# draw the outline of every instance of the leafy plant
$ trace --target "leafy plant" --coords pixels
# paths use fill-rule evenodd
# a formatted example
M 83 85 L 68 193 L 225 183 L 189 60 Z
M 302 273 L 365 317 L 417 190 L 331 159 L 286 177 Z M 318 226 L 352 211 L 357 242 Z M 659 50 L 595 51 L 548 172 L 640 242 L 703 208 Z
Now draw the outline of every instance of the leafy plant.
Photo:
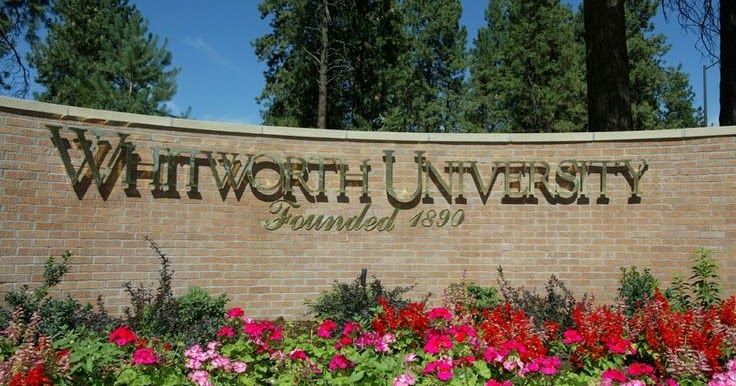
M 493 287 L 483 287 L 476 283 L 467 280 L 467 271 L 464 271 L 460 282 L 452 283 L 445 289 L 443 296 L 443 302 L 445 307 L 452 309 L 458 313 L 471 313 L 482 310 L 493 308 L 502 303 L 503 301 L 497 289 Z
M 59 262 L 53 256 L 49 257 L 44 266 L 43 281 L 39 287 L 31 291 L 28 285 L 24 285 L 21 290 L 11 291 L 5 296 L 6 303 L 13 309 L 21 309 L 24 322 L 29 322 L 31 317 L 35 313 L 40 314 L 39 330 L 45 335 L 51 337 L 57 336 L 66 330 L 83 326 L 97 331 L 101 331 L 116 323 L 116 319 L 108 314 L 104 308 L 102 299 L 98 297 L 97 309 L 88 304 L 84 306 L 69 296 L 62 298 L 54 298 L 49 295 L 50 290 L 61 282 L 64 276 L 69 270 L 68 261 L 72 255 L 67 249 L 62 255 Z
M 171 268 L 171 261 L 155 241 L 146 236 L 145 238 L 153 252 L 158 256 L 160 263 L 158 286 L 154 289 L 144 287 L 142 283 L 135 287 L 129 282 L 125 283 L 125 289 L 131 300 L 131 306 L 125 309 L 127 322 L 131 327 L 145 335 L 153 335 L 167 337 L 178 336 L 187 343 L 203 342 L 214 337 L 217 328 L 222 322 L 227 299 L 225 295 L 211 297 L 207 292 L 200 288 L 190 288 L 188 293 L 179 298 L 175 297 L 172 290 L 174 272 Z
M 617 299 L 625 304 L 627 314 L 632 314 L 649 300 L 650 300 L 659 286 L 659 282 L 651 273 L 649 268 L 644 268 L 641 272 L 637 267 L 633 266 L 628 268 L 624 267 L 621 268 L 621 276 L 619 280 L 618 295 Z
M 542 328 L 544 321 L 550 321 L 555 322 L 564 330 L 572 325 L 572 312 L 578 302 L 575 298 L 571 290 L 569 290 L 561 280 L 554 275 L 549 278 L 545 286 L 545 294 L 540 294 L 535 291 L 531 291 L 523 287 L 514 287 L 506 280 L 502 266 L 498 266 L 498 282 L 501 294 L 504 300 L 513 306 L 522 310 L 531 317 L 537 327 Z M 590 300 L 586 294 L 582 301 L 589 302 Z
M 216 296 L 212 296 L 206 291 L 199 287 L 191 287 L 185 295 L 181 296 L 178 300 L 178 312 L 180 323 L 177 330 L 186 338 L 184 342 L 188 344 L 205 342 L 215 338 L 218 328 L 224 323 L 225 307 L 228 301 L 227 296 L 223 294 Z
M 681 312 L 689 309 L 692 305 L 692 301 L 689 292 L 689 285 L 681 274 L 675 274 L 673 278 L 671 285 L 665 292 L 665 295 L 674 309 Z
M 694 295 L 696 304 L 704 308 L 719 304 L 722 297 L 722 291 L 718 281 L 720 277 L 718 273 L 718 267 L 710 249 L 700 248 L 696 251 L 695 258 L 695 264 L 692 268 L 692 275 L 690 278 L 690 285 Z
M 385 288 L 379 279 L 375 278 L 369 284 L 366 279 L 367 271 L 364 269 L 354 281 L 350 283 L 335 282 L 330 291 L 322 292 L 315 301 L 306 301 L 310 313 L 321 319 L 330 319 L 341 324 L 350 320 L 357 321 L 365 325 L 369 323 L 373 316 L 375 310 L 379 307 L 378 298 L 385 298 L 392 307 L 402 308 L 408 304 L 408 300 L 404 299 L 403 295 L 411 290 L 414 286 L 397 286 L 390 290 Z

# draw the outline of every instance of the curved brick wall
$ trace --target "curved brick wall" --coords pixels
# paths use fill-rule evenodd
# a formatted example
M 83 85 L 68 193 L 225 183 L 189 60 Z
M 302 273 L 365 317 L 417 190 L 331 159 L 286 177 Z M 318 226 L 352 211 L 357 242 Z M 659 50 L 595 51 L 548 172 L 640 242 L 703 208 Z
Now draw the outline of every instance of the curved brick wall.
M 215 293 L 227 292 L 234 303 L 245 306 L 253 316 L 304 318 L 304 300 L 329 287 L 333 280 L 352 280 L 363 266 L 389 285 L 416 283 L 415 297 L 430 291 L 437 300 L 445 287 L 467 271 L 470 279 L 486 285 L 495 284 L 497 265 L 503 265 L 512 283 L 539 287 L 550 274 L 557 274 L 578 292 L 594 292 L 599 300 L 613 300 L 619 266 L 636 265 L 649 267 L 666 283 L 673 273 L 685 273 L 697 246 L 714 248 L 727 292 L 736 290 L 736 127 L 641 132 L 508 135 L 397 134 L 292 129 L 183 120 L 100 111 L 2 98 L 0 102 L 0 278 L 3 292 L 23 283 L 38 282 L 46 256 L 72 250 L 71 270 L 60 291 L 91 302 L 100 293 L 111 310 L 118 312 L 128 301 L 121 289 L 126 280 L 150 282 L 157 277 L 158 264 L 143 238 L 150 234 L 172 258 L 178 294 L 194 284 Z M 99 189 L 89 166 L 83 167 L 79 183 L 73 186 L 59 150 L 51 140 L 57 126 L 61 149 L 67 149 L 73 178 L 83 159 L 78 132 L 93 145 L 96 141 L 92 130 L 74 132 L 67 128 L 95 129 L 103 142 L 98 147 L 90 146 L 90 154 L 105 162 L 114 157 L 121 133 L 128 134 L 107 177 L 101 168 Z M 249 168 L 233 166 L 233 173 L 247 184 L 234 192 L 226 181 L 225 165 L 220 152 L 239 153 L 239 159 L 266 152 Z M 320 161 L 312 159 L 305 190 L 298 181 L 299 157 L 340 158 L 342 163 L 324 159 L 324 195 L 319 195 Z M 417 185 L 416 151 L 422 151 L 422 184 L 429 184 L 431 200 L 420 199 L 404 204 Z M 393 199 L 387 191 L 385 149 L 393 151 Z M 291 169 L 292 199 L 299 207 L 282 202 L 286 179 L 276 171 Z M 442 227 L 426 219 L 428 212 L 445 210 L 455 217 Z M 369 165 L 367 194 L 363 196 L 361 166 L 364 159 Z M 346 165 L 345 195 L 340 196 L 340 164 Z M 601 197 L 601 166 L 606 166 L 606 195 Z M 495 165 L 495 178 L 488 196 L 479 193 L 491 180 Z M 535 181 L 525 198 L 531 170 Z M 167 149 L 176 150 L 179 156 L 169 159 Z M 463 195 L 458 199 L 461 167 Z M 175 173 L 168 179 L 170 159 Z M 274 193 L 267 185 L 281 185 Z M 158 170 L 153 155 L 158 151 Z

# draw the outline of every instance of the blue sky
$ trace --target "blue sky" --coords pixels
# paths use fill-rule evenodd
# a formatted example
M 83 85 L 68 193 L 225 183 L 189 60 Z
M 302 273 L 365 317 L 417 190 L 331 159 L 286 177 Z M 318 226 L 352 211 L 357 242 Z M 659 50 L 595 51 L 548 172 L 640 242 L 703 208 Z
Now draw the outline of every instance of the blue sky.
M 148 20 L 150 31 L 168 41 L 168 48 L 172 52 L 174 64 L 181 70 L 178 76 L 178 91 L 170 106 L 176 112 L 192 108 L 191 116 L 196 119 L 215 120 L 257 124 L 261 122 L 260 114 L 261 106 L 255 101 L 263 87 L 265 65 L 257 60 L 252 45 L 253 40 L 269 31 L 268 23 L 260 18 L 257 8 L 258 0 L 237 0 L 214 1 L 192 0 L 131 0 Z M 696 105 L 702 105 L 702 64 L 710 64 L 710 59 L 702 57 L 695 47 L 696 35 L 684 32 L 673 17 L 668 23 L 660 13 L 654 22 L 658 31 L 667 35 L 672 49 L 665 59 L 668 64 L 674 65 L 681 64 L 690 77 L 691 84 L 696 94 Z M 484 10 L 487 4 L 485 0 L 462 0 L 463 10 L 462 23 L 468 28 L 468 44 L 472 43 L 477 31 L 484 23 Z M 718 66 L 708 70 L 709 122 L 716 123 L 718 116 Z M 571 1 L 574 5 L 580 1 Z

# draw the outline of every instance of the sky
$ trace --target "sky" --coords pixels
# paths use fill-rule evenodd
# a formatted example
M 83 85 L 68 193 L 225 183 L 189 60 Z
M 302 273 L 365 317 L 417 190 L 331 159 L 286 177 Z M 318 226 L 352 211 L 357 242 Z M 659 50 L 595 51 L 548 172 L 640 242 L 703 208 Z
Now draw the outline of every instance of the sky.
M 268 20 L 261 20 L 257 7 L 259 0 L 225 0 L 217 1 L 195 0 L 131 0 L 149 21 L 149 30 L 167 41 L 167 48 L 172 52 L 174 65 L 180 69 L 177 79 L 178 87 L 176 94 L 169 106 L 174 113 L 181 113 L 191 107 L 191 118 L 195 119 L 257 124 L 261 123 L 260 111 L 264 108 L 255 101 L 264 86 L 265 64 L 258 61 L 252 43 L 256 38 L 269 32 Z M 673 49 L 664 57 L 667 65 L 682 65 L 685 72 L 689 74 L 691 84 L 696 95 L 695 104 L 702 107 L 703 96 L 702 66 L 711 64 L 712 59 L 703 57 L 694 46 L 698 37 L 692 32 L 683 31 L 673 15 L 667 21 L 661 13 L 654 20 L 656 32 L 666 34 Z M 485 24 L 484 11 L 488 2 L 484 0 L 461 0 L 463 7 L 462 23 L 468 30 L 468 46 L 471 46 L 479 28 Z M 708 124 L 716 124 L 718 119 L 718 93 L 719 75 L 717 65 L 708 70 Z M 568 0 L 576 9 L 580 1 Z

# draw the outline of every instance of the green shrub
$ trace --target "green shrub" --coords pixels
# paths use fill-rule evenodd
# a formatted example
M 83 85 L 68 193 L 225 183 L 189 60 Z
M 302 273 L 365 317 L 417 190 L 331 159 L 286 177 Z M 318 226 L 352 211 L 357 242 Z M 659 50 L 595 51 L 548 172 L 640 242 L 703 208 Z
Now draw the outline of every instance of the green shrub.
M 542 328 L 545 321 L 552 321 L 556 323 L 560 326 L 562 331 L 572 326 L 572 311 L 578 302 L 572 293 L 559 278 L 553 275 L 549 278 L 545 287 L 545 294 L 540 294 L 535 291 L 531 291 L 523 287 L 512 287 L 509 282 L 505 279 L 503 269 L 500 265 L 497 270 L 499 288 L 505 302 L 509 303 L 514 307 L 521 309 L 529 316 L 530 316 L 538 328 Z M 586 293 L 582 300 L 584 302 L 591 302 Z
M 468 292 L 474 300 L 474 307 L 481 310 L 487 309 L 491 309 L 503 303 L 503 300 L 498 291 L 495 287 L 483 287 L 476 283 L 468 283 Z
M 40 332 L 47 336 L 54 337 L 67 330 L 83 326 L 92 330 L 101 331 L 118 322 L 117 320 L 109 315 L 102 306 L 102 302 L 99 298 L 97 311 L 89 304 L 83 306 L 75 299 L 68 296 L 63 298 L 53 298 L 49 296 L 49 291 L 61 282 L 69 268 L 67 262 L 72 255 L 70 251 L 64 251 L 59 262 L 51 255 L 44 265 L 43 282 L 37 289 L 31 291 L 26 284 L 19 290 L 10 291 L 5 297 L 5 301 L 10 308 L 2 311 L 4 321 L 0 319 L 0 325 L 4 326 L 11 310 L 21 310 L 24 322 L 28 323 L 34 313 L 38 313 L 41 317 L 39 325 Z
M 350 320 L 357 321 L 365 325 L 369 323 L 379 306 L 378 299 L 383 297 L 392 307 L 403 308 L 410 302 L 401 296 L 411 290 L 414 286 L 398 286 L 392 289 L 388 290 L 383 286 L 380 280 L 375 278 L 369 284 L 366 280 L 366 269 L 351 283 L 334 282 L 330 291 L 323 292 L 313 301 L 306 301 L 310 313 L 320 319 L 330 319 L 341 324 Z
M 125 289 L 131 300 L 131 306 L 125 309 L 127 324 L 144 335 L 151 335 L 182 339 L 186 344 L 202 343 L 213 338 L 220 323 L 224 320 L 225 308 L 228 299 L 224 294 L 213 298 L 204 289 L 193 287 L 183 296 L 178 298 L 173 295 L 172 286 L 174 272 L 171 268 L 171 261 L 163 252 L 156 242 L 146 237 L 153 252 L 158 256 L 160 263 L 158 286 L 154 289 L 147 288 L 140 284 L 135 288 L 130 281 L 125 284 Z
M 178 313 L 180 322 L 180 326 L 177 331 L 181 331 L 187 344 L 198 343 L 203 343 L 213 339 L 216 335 L 218 328 L 224 323 L 225 307 L 228 301 L 227 297 L 224 293 L 217 296 L 211 296 L 208 292 L 201 288 L 197 287 L 191 287 L 186 294 L 178 299 Z
M 446 288 L 443 294 L 443 303 L 446 308 L 462 313 L 472 313 L 475 311 L 493 308 L 504 302 L 497 289 L 493 287 L 484 287 L 474 282 L 467 281 L 467 272 L 464 271 L 460 282 L 452 283 Z
M 655 291 L 659 286 L 659 282 L 651 273 L 649 268 L 645 268 L 641 271 L 636 267 L 633 266 L 629 268 L 622 267 L 619 283 L 617 300 L 623 302 L 626 308 L 627 314 L 632 314 L 654 296 Z

